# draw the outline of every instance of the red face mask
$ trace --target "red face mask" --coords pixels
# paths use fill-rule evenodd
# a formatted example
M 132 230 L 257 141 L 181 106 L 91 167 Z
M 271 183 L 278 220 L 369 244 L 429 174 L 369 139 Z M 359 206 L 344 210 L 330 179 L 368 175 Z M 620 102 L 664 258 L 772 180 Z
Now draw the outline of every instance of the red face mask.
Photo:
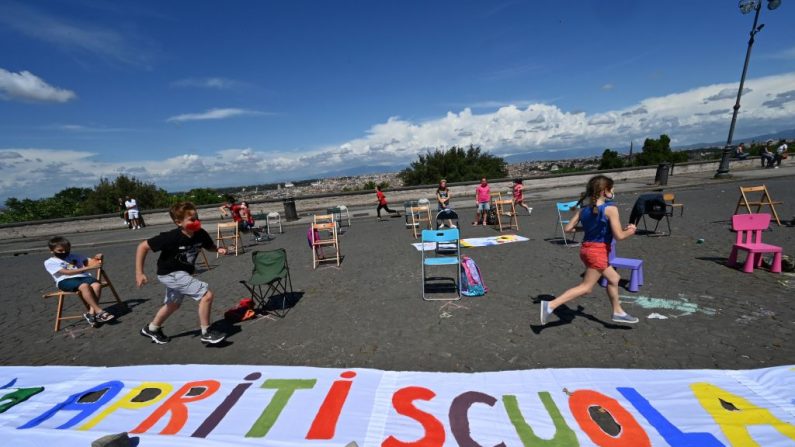
M 191 221 L 185 224 L 184 227 L 187 231 L 195 232 L 201 229 L 201 224 L 200 220 L 196 219 L 198 220 Z

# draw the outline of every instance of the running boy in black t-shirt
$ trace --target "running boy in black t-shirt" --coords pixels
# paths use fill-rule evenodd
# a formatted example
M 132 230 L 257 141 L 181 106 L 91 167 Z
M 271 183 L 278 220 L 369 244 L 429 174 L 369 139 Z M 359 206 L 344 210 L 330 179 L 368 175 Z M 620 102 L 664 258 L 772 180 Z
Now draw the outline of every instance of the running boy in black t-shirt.
M 202 248 L 225 255 L 226 249 L 217 247 L 208 233 L 203 229 L 196 215 L 196 208 L 191 202 L 182 202 L 171 206 L 170 215 L 177 228 L 160 234 L 140 243 L 136 251 L 136 286 L 141 287 L 148 282 L 144 269 L 144 261 L 149 251 L 161 252 L 157 264 L 158 280 L 167 287 L 164 304 L 158 311 L 150 324 L 141 329 L 141 334 L 151 338 L 155 343 L 164 344 L 171 340 L 162 331 L 162 326 L 168 317 L 179 308 L 185 295 L 199 302 L 198 311 L 202 335 L 200 341 L 213 344 L 223 341 L 227 335 L 209 330 L 213 293 L 208 289 L 208 284 L 193 277 L 195 259 Z

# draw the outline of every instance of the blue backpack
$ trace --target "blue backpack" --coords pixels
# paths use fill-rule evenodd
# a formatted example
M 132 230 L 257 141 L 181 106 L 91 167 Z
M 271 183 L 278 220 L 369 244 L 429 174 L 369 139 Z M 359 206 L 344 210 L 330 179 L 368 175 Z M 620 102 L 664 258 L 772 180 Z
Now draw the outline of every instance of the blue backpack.
M 484 283 L 480 270 L 474 260 L 467 256 L 462 256 L 460 268 L 461 268 L 461 294 L 465 296 L 483 296 L 488 290 Z

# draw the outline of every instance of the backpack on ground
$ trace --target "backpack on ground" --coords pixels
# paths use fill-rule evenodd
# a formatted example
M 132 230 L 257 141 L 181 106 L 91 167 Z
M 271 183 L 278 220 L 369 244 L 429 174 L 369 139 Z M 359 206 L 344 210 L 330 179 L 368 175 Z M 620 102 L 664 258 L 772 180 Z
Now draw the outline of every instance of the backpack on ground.
M 497 225 L 498 222 L 497 217 L 497 212 L 496 207 L 491 207 L 487 213 L 487 220 L 486 218 L 487 225 Z
M 460 268 L 461 268 L 461 294 L 465 296 L 483 296 L 488 290 L 484 283 L 480 270 L 474 260 L 467 256 L 462 256 Z

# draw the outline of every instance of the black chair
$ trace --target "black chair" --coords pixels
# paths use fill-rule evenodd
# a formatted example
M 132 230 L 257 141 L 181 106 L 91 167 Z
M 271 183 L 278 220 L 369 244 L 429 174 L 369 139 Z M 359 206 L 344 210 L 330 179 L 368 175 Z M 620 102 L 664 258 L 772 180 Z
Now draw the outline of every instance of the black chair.
M 644 230 L 647 234 L 651 234 L 659 236 L 670 236 L 671 232 L 670 221 L 669 217 L 673 216 L 673 208 L 669 207 L 665 201 L 663 195 L 655 193 L 656 194 L 643 194 L 639 196 L 634 205 L 629 219 L 630 223 L 637 225 L 642 219 Z M 659 227 L 660 223 L 664 218 L 668 228 L 668 233 L 661 233 L 657 231 Z M 646 220 L 647 215 L 651 219 L 656 221 L 654 229 L 649 232 Z

